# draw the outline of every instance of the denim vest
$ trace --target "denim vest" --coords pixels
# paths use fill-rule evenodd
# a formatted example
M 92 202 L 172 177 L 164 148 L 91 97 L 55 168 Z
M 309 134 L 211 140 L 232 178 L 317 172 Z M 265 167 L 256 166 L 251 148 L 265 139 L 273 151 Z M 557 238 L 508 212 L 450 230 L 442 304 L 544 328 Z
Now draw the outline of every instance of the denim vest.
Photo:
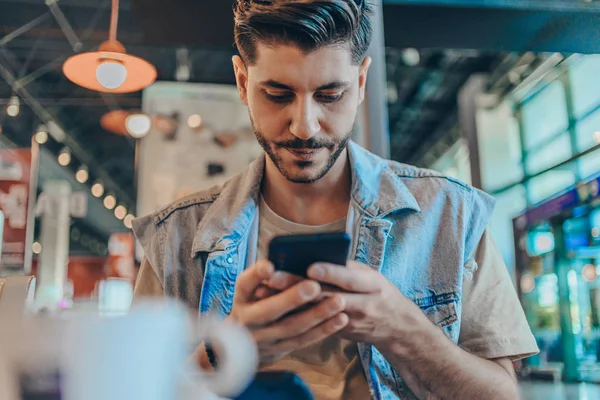
M 353 239 L 351 258 L 379 271 L 407 297 L 420 307 L 433 324 L 437 324 L 454 343 L 458 343 L 461 321 L 463 277 L 478 268 L 473 256 L 493 210 L 493 199 L 482 192 L 438 173 L 382 159 L 351 142 L 347 147 L 352 174 L 351 200 L 348 227 Z M 134 232 L 144 248 L 145 255 L 162 282 L 166 295 L 178 298 L 201 313 L 214 312 L 226 317 L 231 311 L 236 278 L 250 264 L 255 251 L 258 222 L 258 201 L 265 160 L 263 154 L 241 174 L 222 185 L 185 198 L 156 213 L 134 221 Z M 402 380 L 376 348 L 359 342 L 358 349 L 373 399 L 404 399 L 413 398 Z

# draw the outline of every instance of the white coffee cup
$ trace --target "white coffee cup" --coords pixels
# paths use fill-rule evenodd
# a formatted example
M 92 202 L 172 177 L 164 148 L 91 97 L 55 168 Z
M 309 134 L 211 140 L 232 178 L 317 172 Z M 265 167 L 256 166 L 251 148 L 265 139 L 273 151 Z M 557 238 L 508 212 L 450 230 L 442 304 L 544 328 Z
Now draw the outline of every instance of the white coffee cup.
M 13 335 L 0 334 L 0 347 L 4 348 L 5 371 L 10 371 L 7 379 L 17 388 L 37 377 L 54 379 L 58 377 L 62 400 L 174 400 L 188 398 L 200 400 L 237 396 L 253 379 L 258 363 L 257 350 L 251 335 L 239 326 L 207 317 L 199 320 L 197 329 L 193 329 L 189 313 L 181 304 L 170 302 L 147 302 L 135 304 L 127 316 L 105 318 L 95 315 L 71 315 L 68 320 L 36 317 L 17 322 L 23 329 L 12 329 Z M 220 366 L 214 374 L 200 371 L 189 359 L 196 344 L 208 339 L 217 351 Z M 0 399 L 21 399 L 3 393 L 0 387 Z

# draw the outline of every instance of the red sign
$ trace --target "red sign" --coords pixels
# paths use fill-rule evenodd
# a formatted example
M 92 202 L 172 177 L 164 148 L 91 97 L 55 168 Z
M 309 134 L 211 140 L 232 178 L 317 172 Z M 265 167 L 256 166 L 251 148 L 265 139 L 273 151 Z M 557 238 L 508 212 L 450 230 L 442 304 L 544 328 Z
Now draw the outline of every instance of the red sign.
M 1 236 L 1 245 L 0 268 L 30 268 L 25 265 L 29 259 L 28 227 L 31 180 L 32 154 L 31 149 L 0 149 L 0 210 L 2 211 L 3 229 Z

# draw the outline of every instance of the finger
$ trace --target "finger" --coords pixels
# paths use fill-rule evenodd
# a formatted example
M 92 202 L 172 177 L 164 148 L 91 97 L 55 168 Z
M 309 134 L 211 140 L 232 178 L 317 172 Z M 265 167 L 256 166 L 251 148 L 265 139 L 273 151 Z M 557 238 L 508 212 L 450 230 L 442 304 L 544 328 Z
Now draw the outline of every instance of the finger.
M 260 341 L 274 342 L 295 337 L 304 333 L 328 320 L 343 311 L 345 306 L 344 299 L 340 296 L 335 296 L 321 302 L 314 306 L 300 313 L 289 316 L 267 327 L 255 332 L 255 340 Z
M 379 290 L 378 277 L 376 272 L 368 268 L 352 267 L 347 267 L 323 263 L 318 263 L 311 266 L 308 271 L 308 276 L 316 281 L 332 285 L 349 292 L 364 293 L 374 292 Z
M 268 282 L 267 285 L 272 288 L 281 291 L 285 290 L 293 286 L 303 280 L 304 278 L 281 271 L 276 271 Z
M 338 296 L 342 298 L 345 305 L 344 311 L 351 315 L 355 314 L 366 315 L 368 314 L 368 306 L 371 302 L 369 298 L 373 297 L 368 294 L 350 293 L 339 293 L 335 296 Z
M 241 273 L 237 280 L 235 288 L 234 298 L 234 302 L 238 302 L 247 303 L 253 301 L 254 294 L 256 290 L 261 284 L 264 281 L 270 279 L 274 271 L 273 265 L 267 261 L 260 261 Z
M 254 296 L 256 300 L 261 300 L 272 296 L 278 293 L 279 291 L 270 288 L 270 287 L 266 286 L 262 283 L 256 290 Z
M 259 326 L 265 325 L 273 322 L 279 319 L 286 314 L 320 296 L 320 287 L 318 283 L 306 280 L 297 284 L 291 288 L 268 298 L 254 303 L 248 306 L 244 312 L 244 319 L 248 325 Z
M 332 285 L 321 283 L 321 294 L 322 298 L 325 298 L 330 297 L 336 294 L 337 293 L 346 293 L 348 292 L 344 290 Z
M 348 324 L 349 318 L 345 313 L 341 313 L 324 322 L 318 326 L 298 336 L 270 345 L 268 349 L 272 352 L 277 353 L 289 352 L 297 349 L 306 347 L 319 342 L 341 331 Z

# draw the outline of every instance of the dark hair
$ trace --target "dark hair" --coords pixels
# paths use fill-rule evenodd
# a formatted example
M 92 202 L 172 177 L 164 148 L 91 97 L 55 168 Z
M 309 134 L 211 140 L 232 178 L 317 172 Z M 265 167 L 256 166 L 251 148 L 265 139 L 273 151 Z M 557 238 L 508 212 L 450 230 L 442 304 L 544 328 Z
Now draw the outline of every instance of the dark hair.
M 372 9 L 366 0 L 237 0 L 234 6 L 234 32 L 236 45 L 244 62 L 252 66 L 256 61 L 256 46 L 259 42 L 267 45 L 288 44 L 296 45 L 303 51 L 308 53 L 329 45 L 346 45 L 351 53 L 353 63 L 360 64 L 369 46 L 372 35 L 371 17 Z

